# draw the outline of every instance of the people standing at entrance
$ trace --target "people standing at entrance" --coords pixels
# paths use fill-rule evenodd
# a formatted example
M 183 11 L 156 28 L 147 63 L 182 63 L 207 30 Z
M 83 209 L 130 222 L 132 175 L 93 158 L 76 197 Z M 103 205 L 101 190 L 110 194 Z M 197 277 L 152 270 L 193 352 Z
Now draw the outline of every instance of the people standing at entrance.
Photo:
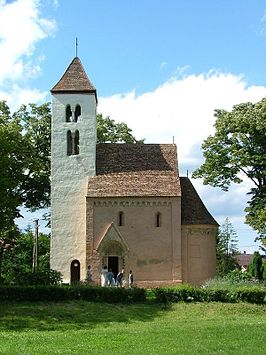
M 88 285 L 91 285 L 93 280 L 92 281 L 92 276 L 91 267 L 92 266 L 88 265 L 86 276 L 86 281 Z
M 104 266 L 104 267 L 101 272 L 101 286 L 103 287 L 107 287 L 108 283 L 108 271 L 107 266 Z
M 111 268 L 109 268 L 108 275 L 108 284 L 110 287 L 114 286 L 114 275 Z
M 117 285 L 118 287 L 122 287 L 123 285 L 124 269 L 122 269 L 121 272 L 120 271 L 117 275 L 117 279 L 116 282 L 117 280 Z
M 133 275 L 132 270 L 129 271 L 128 280 L 128 287 L 131 288 L 133 284 Z

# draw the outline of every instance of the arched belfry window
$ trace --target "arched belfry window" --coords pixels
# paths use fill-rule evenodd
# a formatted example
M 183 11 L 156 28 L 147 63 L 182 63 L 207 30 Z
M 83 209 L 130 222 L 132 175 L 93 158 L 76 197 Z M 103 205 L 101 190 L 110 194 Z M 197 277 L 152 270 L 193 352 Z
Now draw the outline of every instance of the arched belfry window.
M 162 219 L 161 214 L 162 213 L 158 212 L 156 214 L 156 227 L 161 227 Z
M 66 108 L 65 117 L 66 115 L 66 122 L 71 122 L 72 113 L 70 105 L 67 105 Z
M 124 212 L 120 211 L 118 215 L 118 226 L 124 226 L 125 222 Z
M 73 151 L 72 136 L 72 134 L 70 130 L 68 130 L 67 133 L 67 155 L 72 155 Z
M 79 154 L 79 131 L 77 130 L 75 131 L 74 142 L 74 153 L 75 155 Z
M 80 116 L 81 116 L 81 107 L 78 103 L 78 105 L 76 105 L 75 110 L 75 122 L 77 122 L 78 121 Z

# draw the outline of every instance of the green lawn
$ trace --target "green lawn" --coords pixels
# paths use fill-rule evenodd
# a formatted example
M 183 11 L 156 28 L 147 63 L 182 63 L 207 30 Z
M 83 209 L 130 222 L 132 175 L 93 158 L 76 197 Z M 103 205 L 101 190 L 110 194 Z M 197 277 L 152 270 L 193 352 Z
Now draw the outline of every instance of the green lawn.
M 165 309 L 160 305 L 151 303 L 135 305 L 116 305 L 92 303 L 80 301 L 73 301 L 65 303 L 0 303 L 0 354 L 24 355 L 39 354 L 160 354 L 265 354 L 266 348 L 266 306 L 262 306 L 247 304 L 223 304 L 219 303 L 177 304 Z

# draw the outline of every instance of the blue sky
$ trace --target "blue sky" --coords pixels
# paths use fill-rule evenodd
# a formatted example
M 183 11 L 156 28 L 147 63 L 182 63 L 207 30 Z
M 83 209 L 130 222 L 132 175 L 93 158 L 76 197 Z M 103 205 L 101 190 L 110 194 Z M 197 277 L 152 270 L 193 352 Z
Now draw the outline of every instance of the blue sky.
M 76 0 L 22 0 L 8 1 L 0 0 L 0 98 L 6 100 L 13 110 L 23 103 L 33 102 L 40 103 L 51 100 L 49 90 L 59 79 L 75 55 L 75 37 L 78 37 L 78 54 L 89 77 L 97 89 L 99 100 L 98 111 L 118 121 L 125 121 L 132 129 L 137 138 L 146 138 L 146 143 L 170 143 L 174 139 L 178 149 L 180 174 L 190 173 L 203 162 L 200 147 L 203 139 L 213 132 L 214 108 L 232 109 L 232 105 L 247 101 L 258 102 L 266 95 L 266 0 L 163 0 Z M 192 181 L 212 214 L 220 224 L 228 217 L 237 231 L 240 249 L 252 252 L 259 247 L 253 242 L 255 234 L 244 222 L 244 209 L 247 198 L 246 193 L 251 186 L 249 182 L 234 186 L 226 193 L 214 188 L 202 186 L 200 179 Z M 26 214 L 21 226 L 32 223 L 32 215 Z

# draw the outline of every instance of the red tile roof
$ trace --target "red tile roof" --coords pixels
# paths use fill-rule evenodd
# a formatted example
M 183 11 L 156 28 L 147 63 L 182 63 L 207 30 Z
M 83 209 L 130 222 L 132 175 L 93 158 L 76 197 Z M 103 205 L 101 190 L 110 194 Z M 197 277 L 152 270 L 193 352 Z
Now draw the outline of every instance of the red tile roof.
M 97 100 L 96 89 L 90 81 L 83 67 L 79 58 L 75 57 L 70 64 L 61 78 L 55 86 L 51 90 L 52 93 L 79 93 L 84 92 L 88 93 L 95 94 Z
M 138 197 L 145 196 L 181 196 L 179 178 L 177 167 L 176 145 L 140 144 L 115 144 L 107 143 L 97 145 L 96 154 L 96 176 L 88 178 L 88 196 L 93 197 L 103 197 L 134 196 Z
M 209 212 L 202 201 L 194 187 L 188 177 L 180 177 L 181 189 L 182 196 L 181 201 L 181 217 L 182 225 L 194 225 L 199 224 L 218 225 L 218 224 Z

